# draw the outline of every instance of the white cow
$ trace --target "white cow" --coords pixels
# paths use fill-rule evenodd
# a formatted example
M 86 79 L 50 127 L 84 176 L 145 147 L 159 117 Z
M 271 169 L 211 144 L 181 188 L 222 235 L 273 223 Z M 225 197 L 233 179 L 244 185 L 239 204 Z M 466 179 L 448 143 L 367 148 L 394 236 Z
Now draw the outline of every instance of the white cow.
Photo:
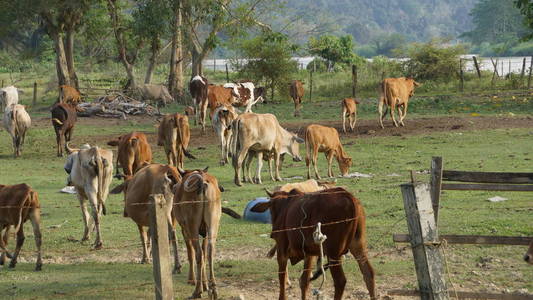
M 12 104 L 7 106 L 5 110 L 3 119 L 4 127 L 9 134 L 11 135 L 12 139 L 14 155 L 16 157 L 20 157 L 23 144 L 24 144 L 26 132 L 31 125 L 31 119 L 29 115 L 26 111 L 23 105 L 16 104 Z
M 252 112 L 252 106 L 259 102 L 264 102 L 264 97 L 263 99 L 262 95 L 257 96 L 255 92 L 257 90 L 252 82 L 242 82 L 238 83 L 228 83 L 224 84 L 224 88 L 232 88 L 235 95 L 238 97 L 234 99 L 234 105 L 241 106 L 245 106 L 244 113 Z M 242 90 L 249 90 L 249 96 L 242 94 Z
M 106 214 L 105 201 L 108 195 L 113 173 L 113 154 L 111 150 L 107 150 L 96 147 L 85 146 L 84 149 L 72 149 L 67 145 L 66 147 L 69 154 L 65 165 L 65 169 L 69 174 L 69 183 L 75 187 L 82 212 L 85 229 L 82 241 L 89 240 L 89 235 L 93 228 L 96 227 L 96 239 L 93 245 L 94 249 L 101 249 L 102 245 L 102 240 L 100 230 L 100 220 L 101 216 Z M 87 207 L 87 199 L 91 207 L 94 224 L 90 224 L 90 219 Z
M 229 157 L 230 141 L 232 133 L 231 126 L 232 122 L 237 118 L 238 114 L 237 115 L 238 110 L 237 110 L 232 106 L 220 106 L 215 110 L 212 121 L 212 125 L 220 141 L 221 149 L 221 155 L 220 164 L 225 165 L 228 161 Z
M 13 86 L 9 86 L 4 88 L 0 89 L 0 106 L 3 112 L 5 108 L 6 108 L 12 104 L 18 104 L 19 98 L 18 93 L 18 89 Z

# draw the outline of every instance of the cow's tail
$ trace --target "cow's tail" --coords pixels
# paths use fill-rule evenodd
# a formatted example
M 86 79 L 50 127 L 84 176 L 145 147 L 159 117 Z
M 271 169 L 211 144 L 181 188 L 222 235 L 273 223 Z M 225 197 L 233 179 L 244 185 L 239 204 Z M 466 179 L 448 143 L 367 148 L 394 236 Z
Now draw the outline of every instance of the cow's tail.
M 181 150 L 186 157 L 190 159 L 196 159 L 196 157 L 189 152 L 185 147 L 184 144 L 184 140 L 183 135 L 182 128 L 180 125 L 180 118 L 177 116 L 175 116 L 174 119 L 178 137 L 179 137 Z
M 25 208 L 27 208 L 31 209 L 32 200 L 34 196 L 34 195 L 33 191 L 29 190 L 21 205 L 19 212 L 19 217 L 18 222 L 15 228 L 15 233 L 19 233 L 18 232 L 23 223 L 23 213 Z
M 95 147 L 95 157 L 97 172 L 98 187 L 97 190 L 97 202 L 99 207 L 99 211 L 100 211 L 105 215 L 106 215 L 106 211 L 104 197 L 104 193 L 105 185 L 104 187 L 105 178 L 104 176 L 105 172 L 104 167 L 103 160 L 100 154 L 99 149 L 98 147 Z

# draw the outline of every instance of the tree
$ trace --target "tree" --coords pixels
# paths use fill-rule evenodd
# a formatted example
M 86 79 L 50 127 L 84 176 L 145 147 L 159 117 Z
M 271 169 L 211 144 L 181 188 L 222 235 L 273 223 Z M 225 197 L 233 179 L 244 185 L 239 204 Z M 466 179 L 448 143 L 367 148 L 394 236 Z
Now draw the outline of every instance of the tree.
M 318 39 L 311 37 L 308 42 L 309 53 L 321 57 L 329 62 L 329 66 L 328 71 L 331 71 L 336 63 L 351 64 L 356 62 L 357 56 L 354 52 L 354 45 L 352 35 L 347 35 L 339 37 L 332 35 L 321 35 Z
M 172 96 L 177 100 L 182 98 L 184 85 L 183 76 L 183 54 L 182 31 L 182 25 L 181 0 L 172 0 L 171 3 L 173 15 L 173 21 L 170 26 L 170 31 L 172 32 L 170 65 L 168 83 L 168 88 Z
M 375 46 L 377 56 L 378 55 L 382 55 L 390 57 L 394 56 L 394 50 L 402 47 L 406 44 L 405 38 L 403 35 L 396 33 L 390 34 L 381 34 L 374 38 L 373 42 Z
M 530 31 L 525 38 L 529 39 L 533 39 L 533 2 L 532 2 L 528 0 L 515 0 L 514 2 L 516 6 L 520 9 L 521 14 L 523 15 L 525 19 L 525 23 L 529 29 Z

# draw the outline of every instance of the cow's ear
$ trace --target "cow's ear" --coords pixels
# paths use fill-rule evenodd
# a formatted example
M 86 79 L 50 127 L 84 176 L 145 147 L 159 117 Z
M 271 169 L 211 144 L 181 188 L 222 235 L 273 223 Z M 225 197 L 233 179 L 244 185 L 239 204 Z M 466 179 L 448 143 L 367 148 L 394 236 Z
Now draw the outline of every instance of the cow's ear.
M 208 172 L 209 167 L 207 166 L 201 171 L 205 173 Z
M 255 205 L 249 210 L 252 212 L 260 213 L 264 212 L 269 209 L 271 205 L 271 201 L 266 201 L 268 202 L 262 202 Z
M 124 191 L 125 185 L 127 184 L 123 183 L 119 185 L 114 188 L 109 192 L 112 194 L 118 194 Z
M 422 86 L 421 85 L 421 84 L 415 81 L 413 82 L 415 86 L 416 87 Z
M 112 146 L 118 146 L 119 142 L 118 140 L 111 140 L 113 141 L 108 141 L 107 145 Z
M 219 190 L 220 192 L 224 192 L 226 190 L 220 185 L 218 185 Z
M 185 175 L 186 171 L 180 167 L 177 167 L 178 172 L 179 172 L 182 177 Z

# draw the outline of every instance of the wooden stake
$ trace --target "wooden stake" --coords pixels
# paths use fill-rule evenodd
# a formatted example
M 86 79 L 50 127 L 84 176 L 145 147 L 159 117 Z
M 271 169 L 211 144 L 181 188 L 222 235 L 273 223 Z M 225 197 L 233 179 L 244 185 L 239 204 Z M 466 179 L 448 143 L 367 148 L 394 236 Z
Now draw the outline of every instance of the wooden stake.
M 226 62 L 225 66 L 226 76 L 226 82 L 229 82 L 229 76 L 228 65 Z
M 35 107 L 37 99 L 37 82 L 34 82 L 33 89 L 33 95 L 32 106 Z
M 441 190 L 443 167 L 442 157 L 432 157 L 431 167 L 430 189 L 432 205 L 434 213 L 435 223 L 438 227 L 438 220 L 439 206 Z
M 312 102 L 313 84 L 313 73 L 315 72 L 311 71 L 309 74 L 310 86 L 309 98 L 309 102 Z
M 477 73 L 479 79 L 481 79 L 481 75 L 479 66 L 476 56 L 473 56 L 473 59 L 474 63 Z
M 522 71 L 521 69 L 520 85 L 524 84 L 523 83 L 523 82 L 525 74 L 526 62 L 526 57 L 523 58 Z
M 459 71 L 460 77 L 460 91 L 463 92 L 464 92 L 464 74 L 462 64 L 462 59 L 460 59 L 460 73 Z
M 155 285 L 155 298 L 158 300 L 169 300 L 174 299 L 173 293 L 172 270 L 170 256 L 169 241 L 166 202 L 164 196 L 161 194 L 150 195 L 149 207 L 150 217 L 150 231 L 152 246 L 153 270 Z
M 531 87 L 532 72 L 533 68 L 533 55 L 530 60 L 529 74 L 528 77 L 528 89 L 532 88 Z
M 354 97 L 354 99 L 356 95 L 357 77 L 357 67 L 354 63 L 354 65 L 352 65 L 352 97 Z

